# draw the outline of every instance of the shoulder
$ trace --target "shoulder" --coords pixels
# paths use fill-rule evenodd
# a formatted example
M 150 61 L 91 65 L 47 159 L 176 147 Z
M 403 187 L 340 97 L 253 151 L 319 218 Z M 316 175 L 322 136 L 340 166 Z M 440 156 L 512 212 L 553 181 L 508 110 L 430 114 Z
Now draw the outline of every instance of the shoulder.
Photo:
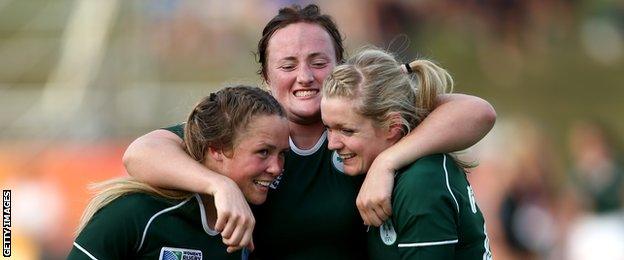
M 179 124 L 171 126 L 165 127 L 166 128 L 161 128 L 162 130 L 166 130 L 171 132 L 177 135 L 178 137 L 183 138 L 184 136 L 184 128 L 186 123 L 179 123 Z
M 161 211 L 173 205 L 172 201 L 141 193 L 130 193 L 115 199 L 95 213 L 88 223 L 82 230 L 75 241 L 75 248 L 73 255 L 78 256 L 82 255 L 79 251 L 101 258 L 111 259 L 130 258 L 136 251 L 139 246 L 143 232 L 148 225 L 150 220 Z
M 397 208 L 408 209 L 427 208 L 433 205 L 440 206 L 439 202 L 447 202 L 450 207 L 456 204 L 449 186 L 449 178 L 456 167 L 455 163 L 449 155 L 443 154 L 436 154 L 421 158 L 398 172 L 396 177 L 393 195 L 393 208 Z
M 124 195 L 116 199 L 104 207 L 101 211 L 107 211 L 120 212 L 127 216 L 130 211 L 134 215 L 149 214 L 164 209 L 173 205 L 177 202 L 174 200 L 169 200 L 152 195 L 143 193 L 139 193 L 137 192 Z
M 102 208 L 93 216 L 92 221 L 97 222 L 104 226 L 124 224 L 132 227 L 132 229 L 141 229 L 145 227 L 149 221 L 159 213 L 174 207 L 184 201 L 182 200 L 170 200 L 152 195 L 143 193 L 129 193 L 114 200 Z
M 448 156 L 444 154 L 437 154 L 424 157 L 398 171 L 396 178 L 396 186 L 422 187 L 425 188 L 436 188 L 432 185 L 438 184 L 444 177 L 445 167 L 447 163 L 446 160 L 449 160 Z

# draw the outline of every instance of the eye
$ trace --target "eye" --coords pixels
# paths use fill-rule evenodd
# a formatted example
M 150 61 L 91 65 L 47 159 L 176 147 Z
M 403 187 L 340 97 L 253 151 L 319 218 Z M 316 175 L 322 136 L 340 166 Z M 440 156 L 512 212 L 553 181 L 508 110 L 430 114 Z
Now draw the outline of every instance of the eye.
M 323 68 L 327 66 L 328 62 L 324 60 L 314 60 L 311 65 L 313 66 L 311 67 L 318 68 Z
M 279 67 L 281 70 L 288 71 L 292 71 L 294 70 L 296 66 L 293 64 L 285 64 Z
M 260 157 L 265 158 L 269 156 L 269 150 L 267 149 L 262 149 L 258 151 L 257 152 L 257 153 Z
M 354 130 L 346 128 L 344 128 L 340 130 L 341 133 L 346 136 L 350 136 L 354 134 L 355 132 Z
M 289 151 L 289 149 L 284 149 L 286 150 L 282 150 L 279 154 L 280 157 L 283 158 L 284 158 Z

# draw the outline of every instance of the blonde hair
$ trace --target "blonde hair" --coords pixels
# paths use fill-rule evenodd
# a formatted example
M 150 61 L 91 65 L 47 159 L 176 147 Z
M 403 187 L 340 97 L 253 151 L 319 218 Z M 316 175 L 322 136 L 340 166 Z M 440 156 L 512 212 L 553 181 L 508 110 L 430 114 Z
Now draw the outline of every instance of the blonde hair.
M 98 211 L 116 199 L 130 193 L 143 193 L 165 198 L 170 199 L 186 199 L 193 195 L 188 192 L 168 190 L 153 187 L 147 184 L 138 181 L 131 177 L 121 177 L 89 185 L 89 190 L 97 191 L 96 195 L 91 199 L 82 215 L 76 231 L 76 235 L 80 233 L 95 214 Z
M 202 99 L 194 108 L 188 117 L 184 129 L 184 137 L 185 151 L 195 160 L 201 163 L 205 163 L 206 151 L 209 146 L 232 150 L 237 139 L 244 131 L 253 117 L 263 115 L 276 115 L 285 118 L 285 114 L 277 101 L 267 92 L 259 88 L 239 85 L 222 89 Z M 193 195 L 189 192 L 169 190 L 154 187 L 129 177 L 110 180 L 90 185 L 90 189 L 96 191 L 96 195 L 91 200 L 84 211 L 77 229 L 76 234 L 81 232 L 96 212 L 116 199 L 130 193 L 144 193 L 168 199 L 185 199 Z
M 337 66 L 325 81 L 322 89 L 323 97 L 337 97 L 348 98 L 354 102 L 356 112 L 365 117 L 372 119 L 376 126 L 386 128 L 395 123 L 398 118 L 402 127 L 403 136 L 409 134 L 435 107 L 437 97 L 442 94 L 452 92 L 454 82 L 451 76 L 445 69 L 426 59 L 418 59 L 408 63 L 409 69 L 402 66 L 392 54 L 373 47 L 367 47 L 358 52 L 341 65 Z M 475 167 L 470 163 L 465 163 L 456 159 L 461 166 L 466 168 Z
M 399 113 L 404 136 L 406 135 L 415 127 L 434 109 L 436 99 L 438 95 L 452 91 L 454 81 L 448 72 L 431 61 L 422 59 L 413 61 L 409 64 L 413 73 L 408 74 L 402 70 L 401 65 L 390 53 L 370 47 L 360 51 L 347 60 L 345 64 L 337 66 L 324 82 L 323 97 L 343 97 L 353 99 L 356 105 L 356 111 L 360 114 L 371 119 L 380 126 L 388 127 L 392 122 L 394 114 Z

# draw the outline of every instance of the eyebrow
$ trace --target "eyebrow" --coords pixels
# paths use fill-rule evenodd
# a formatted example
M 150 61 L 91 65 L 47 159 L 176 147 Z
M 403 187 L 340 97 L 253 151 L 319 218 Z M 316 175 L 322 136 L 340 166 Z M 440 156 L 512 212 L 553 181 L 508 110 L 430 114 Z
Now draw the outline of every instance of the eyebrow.
M 316 58 L 318 57 L 327 58 L 325 54 L 320 52 L 316 52 L 309 55 L 308 54 L 308 58 Z M 287 56 L 289 57 L 285 57 L 281 59 L 279 60 L 281 61 L 295 61 L 298 59 L 294 56 Z

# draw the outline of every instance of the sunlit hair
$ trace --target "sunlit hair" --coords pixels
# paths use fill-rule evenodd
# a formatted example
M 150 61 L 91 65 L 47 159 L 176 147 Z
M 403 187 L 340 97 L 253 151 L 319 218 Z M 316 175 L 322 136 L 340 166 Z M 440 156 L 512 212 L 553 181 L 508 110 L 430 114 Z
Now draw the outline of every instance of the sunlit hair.
M 408 74 L 403 66 L 392 54 L 373 47 L 367 47 L 358 52 L 341 65 L 337 66 L 324 82 L 322 92 L 324 98 L 340 97 L 347 98 L 353 102 L 357 113 L 372 120 L 377 127 L 386 128 L 397 123 L 401 124 L 403 137 L 413 129 L 435 108 L 436 100 L 439 95 L 452 92 L 453 86 L 453 79 L 447 71 L 428 59 L 418 59 L 408 63 L 412 72 Z M 457 161 L 463 167 L 474 167 L 472 163 Z
M 184 130 L 184 141 L 186 149 L 190 156 L 197 161 L 203 163 L 205 159 L 205 153 L 208 146 L 219 148 L 225 150 L 232 150 L 238 138 L 244 131 L 247 127 L 251 119 L 260 115 L 276 115 L 282 117 L 286 117 L 279 103 L 266 91 L 256 87 L 238 86 L 223 89 L 206 97 L 199 102 L 187 118 L 187 123 Z
M 267 92 L 259 88 L 239 85 L 222 89 L 204 98 L 197 104 L 189 115 L 184 130 L 184 139 L 185 149 L 192 158 L 201 163 L 205 162 L 206 154 L 208 146 L 232 151 L 239 137 L 244 134 L 250 121 L 258 116 L 269 116 L 273 115 L 285 117 L 283 110 L 277 101 Z M 96 212 L 116 199 L 130 193 L 144 193 L 159 197 L 170 199 L 184 199 L 193 195 L 188 192 L 167 190 L 150 186 L 140 182 L 130 177 L 124 177 L 110 180 L 92 185 L 89 188 L 97 192 L 87 206 L 81 218 L 76 234 L 79 234 Z
M 321 13 L 320 9 L 317 5 L 311 4 L 301 8 L 298 4 L 280 9 L 277 15 L 270 20 L 263 29 L 262 36 L 258 44 L 257 57 L 261 66 L 258 72 L 266 82 L 267 76 L 267 61 L 268 53 L 267 48 L 270 40 L 276 31 L 289 25 L 301 22 L 315 24 L 320 26 L 331 36 L 335 52 L 336 62 L 341 64 L 344 54 L 343 39 L 337 26 L 333 20 L 329 15 Z
M 413 74 L 408 74 L 401 68 L 401 64 L 389 53 L 372 47 L 367 47 L 348 59 L 345 64 L 337 66 L 325 81 L 322 92 L 324 97 L 343 97 L 351 99 L 354 103 L 358 113 L 373 120 L 378 126 L 389 127 L 397 117 L 392 115 L 400 115 L 399 119 L 403 130 L 403 135 L 407 134 L 423 120 L 434 108 L 437 95 L 452 91 L 453 81 L 448 72 L 431 61 L 423 59 L 416 60 L 409 63 Z

